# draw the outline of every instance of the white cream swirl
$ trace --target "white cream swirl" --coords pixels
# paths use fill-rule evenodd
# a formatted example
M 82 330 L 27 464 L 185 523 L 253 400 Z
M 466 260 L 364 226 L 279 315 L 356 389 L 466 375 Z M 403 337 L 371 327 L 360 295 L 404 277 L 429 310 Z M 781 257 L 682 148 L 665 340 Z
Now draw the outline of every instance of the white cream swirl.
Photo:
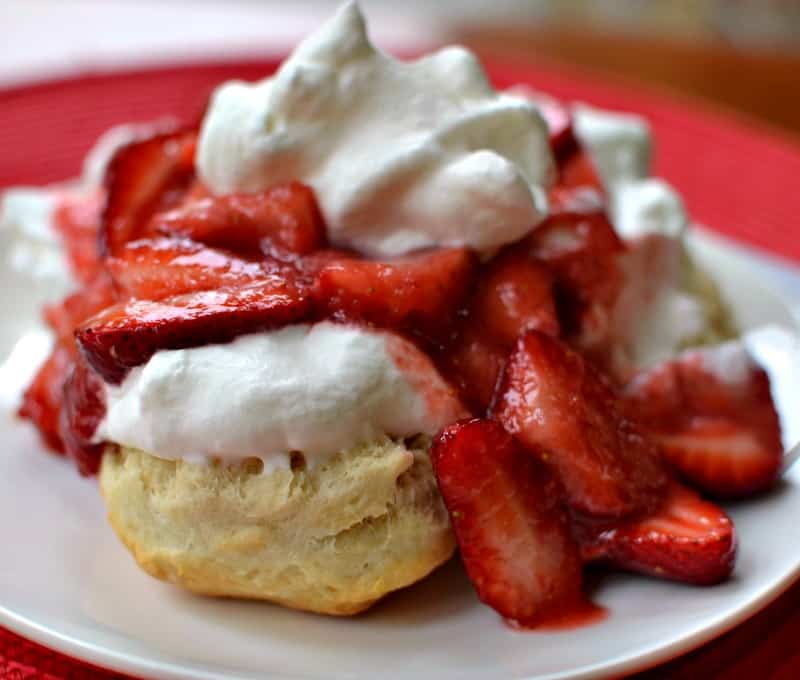
M 459 401 L 427 357 L 409 342 L 393 334 L 326 322 L 311 325 L 295 325 L 271 332 L 242 336 L 230 343 L 158 352 L 144 365 L 132 370 L 120 386 L 106 386 L 107 413 L 94 438 L 134 447 L 163 458 L 201 461 L 210 457 L 231 461 L 252 457 L 263 459 L 266 469 L 287 464 L 290 451 L 301 451 L 310 465 L 357 443 L 377 440 L 385 436 L 407 437 L 419 434 L 432 434 L 465 414 Z
M 198 171 L 214 192 L 257 191 L 277 182 L 298 179 L 314 187 L 334 245 L 353 248 L 369 255 L 394 255 L 429 246 L 467 246 L 485 252 L 520 238 L 541 220 L 546 210 L 546 191 L 553 169 L 546 127 L 533 102 L 495 92 L 474 55 L 461 47 L 450 47 L 412 62 L 400 62 L 377 50 L 369 41 L 361 11 L 350 1 L 325 25 L 299 45 L 273 77 L 252 85 L 234 81 L 218 89 L 203 124 L 198 151 Z

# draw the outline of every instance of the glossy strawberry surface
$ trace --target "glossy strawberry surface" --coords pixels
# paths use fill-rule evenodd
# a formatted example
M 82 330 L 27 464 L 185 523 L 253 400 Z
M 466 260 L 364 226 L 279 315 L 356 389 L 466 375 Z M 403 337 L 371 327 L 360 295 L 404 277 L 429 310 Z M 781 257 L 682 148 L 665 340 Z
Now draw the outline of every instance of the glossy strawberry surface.
M 521 338 L 507 365 L 493 414 L 503 425 L 530 453 L 548 466 L 564 483 L 570 506 L 575 512 L 594 517 L 620 517 L 647 510 L 657 503 L 666 478 L 659 451 L 640 426 L 628 418 L 617 395 L 595 368 L 563 343 L 540 332 L 531 331 Z
M 133 141 L 117 150 L 107 168 L 104 183 L 107 198 L 101 220 L 100 245 L 101 255 L 114 255 L 129 241 L 150 235 L 149 220 L 155 213 L 177 206 L 193 185 L 195 177 L 194 154 L 197 134 L 195 130 L 171 129 L 165 132 L 155 132 L 146 138 Z
M 246 194 L 232 194 L 188 200 L 183 206 L 153 215 L 146 231 L 189 238 L 197 242 L 249 256 L 284 251 L 298 255 L 304 255 L 326 247 L 325 227 L 311 188 L 297 182 L 273 186 L 261 192 Z
M 449 512 L 464 565 L 481 600 L 509 619 L 526 626 L 542 624 L 583 603 L 581 557 L 570 532 L 568 516 L 562 503 L 559 485 L 540 464 L 522 450 L 501 426 L 491 421 L 475 419 L 459 422 L 446 428 L 436 439 L 432 447 L 431 458 L 442 495 Z
M 682 477 L 704 491 L 718 496 L 743 497 L 769 488 L 779 478 L 783 457 L 780 423 L 774 406 L 766 373 L 753 362 L 725 377 L 708 368 L 708 361 L 718 349 L 709 348 L 686 352 L 676 359 L 640 373 L 629 382 L 624 393 L 629 409 L 646 424 L 670 463 Z
M 734 567 L 737 547 L 734 525 L 726 513 L 713 503 L 703 499 L 694 491 L 674 482 L 670 486 L 660 507 L 647 516 L 624 521 L 608 527 L 580 527 L 577 532 L 580 538 L 584 558 L 589 561 L 601 560 L 621 568 L 661 578 L 676 580 L 697 585 L 711 585 L 727 579 Z
M 81 349 L 90 365 L 109 383 L 118 384 L 130 369 L 144 363 L 158 350 L 177 349 L 229 341 L 242 334 L 270 330 L 306 320 L 311 312 L 311 303 L 308 295 L 295 285 L 279 276 L 273 276 L 251 285 L 185 294 L 166 298 L 160 301 L 132 300 L 109 307 L 77 328 L 76 336 Z

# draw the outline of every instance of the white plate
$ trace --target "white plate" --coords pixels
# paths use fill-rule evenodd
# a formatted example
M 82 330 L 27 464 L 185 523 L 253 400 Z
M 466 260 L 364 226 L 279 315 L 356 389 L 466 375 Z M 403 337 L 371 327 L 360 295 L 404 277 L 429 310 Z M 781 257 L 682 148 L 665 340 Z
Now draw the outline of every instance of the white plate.
M 800 572 L 800 550 L 796 541 L 800 502 L 800 465 L 796 466 L 780 489 L 764 498 L 730 507 L 739 531 L 741 548 L 735 576 L 722 586 L 701 589 L 625 575 L 604 577 L 594 596 L 611 614 L 599 625 L 561 633 L 523 633 L 510 630 L 474 596 L 459 564 L 454 562 L 411 589 L 395 595 L 361 618 L 335 619 L 299 613 L 264 604 L 193 598 L 140 572 L 107 525 L 94 481 L 79 478 L 69 464 L 43 452 L 31 428 L 5 414 L 0 422 L 0 543 L 6 551 L 0 563 L 0 622 L 23 635 L 76 657 L 135 675 L 168 678 L 319 678 L 381 677 L 386 678 L 580 678 L 619 675 L 663 661 L 703 643 L 746 618 L 781 593 Z M 774 322 L 797 327 L 789 307 L 755 280 L 746 257 L 706 236 L 694 235 L 693 250 L 720 281 L 743 326 Z M 24 331 L 30 320 L 16 318 L 14 327 Z

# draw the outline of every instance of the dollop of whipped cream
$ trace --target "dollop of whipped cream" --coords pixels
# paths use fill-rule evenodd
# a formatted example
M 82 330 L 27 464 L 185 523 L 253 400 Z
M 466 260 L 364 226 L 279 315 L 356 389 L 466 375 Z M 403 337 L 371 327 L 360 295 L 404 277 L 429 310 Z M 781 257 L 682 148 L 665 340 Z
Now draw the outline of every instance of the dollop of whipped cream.
M 333 244 L 376 256 L 391 256 L 431 246 L 468 246 L 483 253 L 520 238 L 541 220 L 546 211 L 546 187 L 551 181 L 553 166 L 545 123 L 532 102 L 495 92 L 474 55 L 463 48 L 449 47 L 412 62 L 400 62 L 377 50 L 368 39 L 364 19 L 355 1 L 346 3 L 324 27 L 300 44 L 274 76 L 255 84 L 231 82 L 217 90 L 202 127 L 196 167 L 205 183 L 216 193 L 257 191 L 277 182 L 298 179 L 314 187 Z
M 648 176 L 652 152 L 652 143 L 649 125 L 640 116 L 603 110 L 583 104 L 575 104 L 572 109 L 574 132 L 578 140 L 589 152 L 595 166 L 606 188 L 610 189 L 620 183 L 644 178 Z
M 109 441 L 139 449 L 162 458 L 200 461 L 211 458 L 233 461 L 251 457 L 263 459 L 266 470 L 289 464 L 288 452 L 300 451 L 310 466 L 349 446 L 390 436 L 434 435 L 439 429 L 466 414 L 462 405 L 425 355 L 407 341 L 394 334 L 327 322 L 313 325 L 292 325 L 276 331 L 242 336 L 230 343 L 158 352 L 146 364 L 131 371 L 120 386 L 106 386 L 107 412 L 94 437 L 99 441 Z
M 626 242 L 629 250 L 620 258 L 625 282 L 611 318 L 615 372 L 624 377 L 634 370 L 656 364 L 673 356 L 683 348 L 707 337 L 714 337 L 706 302 L 688 287 L 695 267 L 686 252 L 684 243 L 689 221 L 683 202 L 677 192 L 665 181 L 647 176 L 652 145 L 649 129 L 645 121 L 634 115 L 609 112 L 577 104 L 573 110 L 576 135 L 587 150 L 605 185 L 609 196 L 609 216 L 616 231 Z
M 6 265 L 10 270 L 24 276 L 41 291 L 46 300 L 52 300 L 64 295 L 72 288 L 72 278 L 69 265 L 63 252 L 62 246 L 53 222 L 53 218 L 58 202 L 58 193 L 53 190 L 23 187 L 6 190 L 0 198 L 0 240 Z

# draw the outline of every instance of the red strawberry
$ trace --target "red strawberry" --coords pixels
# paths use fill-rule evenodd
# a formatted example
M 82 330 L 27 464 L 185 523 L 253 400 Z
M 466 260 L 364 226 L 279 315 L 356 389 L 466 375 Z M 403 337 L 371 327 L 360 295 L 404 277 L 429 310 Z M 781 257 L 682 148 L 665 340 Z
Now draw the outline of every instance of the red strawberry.
M 768 375 L 751 360 L 740 343 L 728 343 L 719 347 L 688 351 L 673 360 L 639 374 L 627 385 L 624 392 L 631 414 L 646 424 L 668 460 L 684 478 L 705 491 L 719 496 L 736 497 L 747 496 L 770 487 L 779 478 L 783 456 L 779 419 L 772 402 Z
M 508 355 L 508 350 L 498 345 L 468 319 L 462 326 L 462 330 L 454 340 L 441 352 L 440 361 L 441 370 L 459 390 L 462 400 L 477 413 L 484 413 L 491 403 Z
M 73 332 L 78 324 L 116 301 L 116 296 L 108 276 L 100 272 L 90 284 L 69 296 L 59 304 L 46 306 L 43 314 L 56 335 L 56 343 L 48 359 L 40 368 L 24 395 L 18 415 L 29 419 L 35 424 L 46 444 L 55 451 L 64 451 L 59 430 L 60 413 L 63 405 L 63 388 L 77 355 Z
M 281 251 L 304 255 L 325 247 L 325 228 L 312 189 L 298 182 L 274 186 L 264 191 L 251 194 L 231 194 L 194 200 L 172 210 L 155 215 L 150 222 L 149 231 L 187 237 L 210 246 L 248 255 Z
M 553 278 L 548 269 L 521 248 L 511 248 L 501 253 L 488 263 L 481 273 L 478 286 L 470 306 L 469 318 L 471 324 L 479 327 L 499 344 L 510 348 L 524 331 L 536 329 L 554 336 L 559 335 L 559 322 L 557 317 L 553 292 Z
M 310 299 L 294 283 L 281 276 L 271 276 L 257 283 L 234 288 L 197 292 L 170 297 L 159 302 L 134 300 L 116 305 L 90 319 L 76 330 L 77 340 L 90 365 L 109 383 L 119 383 L 130 368 L 143 364 L 158 350 L 184 348 L 229 341 L 240 335 L 273 329 L 305 320 L 311 311 Z
M 359 259 L 345 259 L 323 266 L 317 277 L 317 304 L 330 315 L 349 319 L 359 319 L 384 327 L 417 331 L 425 335 L 437 335 L 458 310 L 470 289 L 477 272 L 477 257 L 465 247 L 423 252 L 396 258 L 389 261 L 374 261 Z
M 657 502 L 666 477 L 657 448 L 648 439 L 640 427 L 625 417 L 621 401 L 595 368 L 561 342 L 537 331 L 531 331 L 521 338 L 507 365 L 493 412 L 496 418 L 533 454 L 548 465 L 564 484 L 570 506 L 577 513 L 595 517 L 615 518 L 646 510 Z
M 194 152 L 197 134 L 195 130 L 172 130 L 152 135 L 146 139 L 135 141 L 119 149 L 112 158 L 107 169 L 105 179 L 107 198 L 103 213 L 100 239 L 102 254 L 116 254 L 125 243 L 148 235 L 148 221 L 154 213 L 177 206 L 194 182 Z
M 731 520 L 719 507 L 703 499 L 695 492 L 673 481 L 669 488 L 662 506 L 654 513 L 642 519 L 631 519 L 607 528 L 589 528 L 585 526 L 578 530 L 582 546 L 582 554 L 586 560 L 602 560 L 624 569 L 698 585 L 711 585 L 725 580 L 733 570 L 736 553 L 736 540 L 734 526 Z
M 565 143 L 556 158 L 559 176 L 557 186 L 566 187 L 590 187 L 604 193 L 603 183 L 588 153 L 576 144 L 570 148 Z
M 59 431 L 59 423 L 64 383 L 73 366 L 75 355 L 67 346 L 57 344 L 45 363 L 41 366 L 34 379 L 25 391 L 18 414 L 21 417 L 31 420 L 38 430 L 43 440 L 48 447 L 57 452 L 63 452 L 64 448 Z
M 109 276 L 103 272 L 99 272 L 94 279 L 82 288 L 68 296 L 58 304 L 46 305 L 43 311 L 44 318 L 50 327 L 56 334 L 58 342 L 74 350 L 74 331 L 77 326 L 91 316 L 112 305 L 119 299 Z
M 104 201 L 104 193 L 99 190 L 88 194 L 64 194 L 58 202 L 53 219 L 53 223 L 60 234 L 68 256 L 73 274 L 82 283 L 89 283 L 95 276 L 99 268 L 98 235 L 100 227 L 100 218 Z
M 90 475 L 97 473 L 104 445 L 92 442 L 97 427 L 105 415 L 105 406 L 102 380 L 88 365 L 83 357 L 78 357 L 64 386 L 63 395 L 63 405 L 60 416 L 60 430 L 67 455 L 75 461 L 81 474 Z
M 266 268 L 259 263 L 248 261 L 190 240 L 164 237 L 156 239 L 132 241 L 125 244 L 116 255 L 108 258 L 105 264 L 123 295 L 140 299 L 157 300 L 174 295 L 254 282 L 267 277 Z
M 575 338 L 579 347 L 588 351 L 605 349 L 609 328 L 610 312 L 623 286 L 623 275 L 618 258 L 625 251 L 625 246 L 614 231 L 603 212 L 571 212 L 554 214 L 534 230 L 524 243 L 532 255 L 543 262 L 553 273 L 556 283 L 556 294 L 561 320 L 568 336 Z
M 475 419 L 459 422 L 446 428 L 435 440 L 431 452 L 431 458 L 441 492 L 449 512 L 466 570 L 481 600 L 509 619 L 527 626 L 546 623 L 582 602 L 582 566 L 578 550 L 570 532 L 568 516 L 563 507 L 559 485 L 533 458 L 520 450 L 513 440 L 498 424 L 491 421 Z

